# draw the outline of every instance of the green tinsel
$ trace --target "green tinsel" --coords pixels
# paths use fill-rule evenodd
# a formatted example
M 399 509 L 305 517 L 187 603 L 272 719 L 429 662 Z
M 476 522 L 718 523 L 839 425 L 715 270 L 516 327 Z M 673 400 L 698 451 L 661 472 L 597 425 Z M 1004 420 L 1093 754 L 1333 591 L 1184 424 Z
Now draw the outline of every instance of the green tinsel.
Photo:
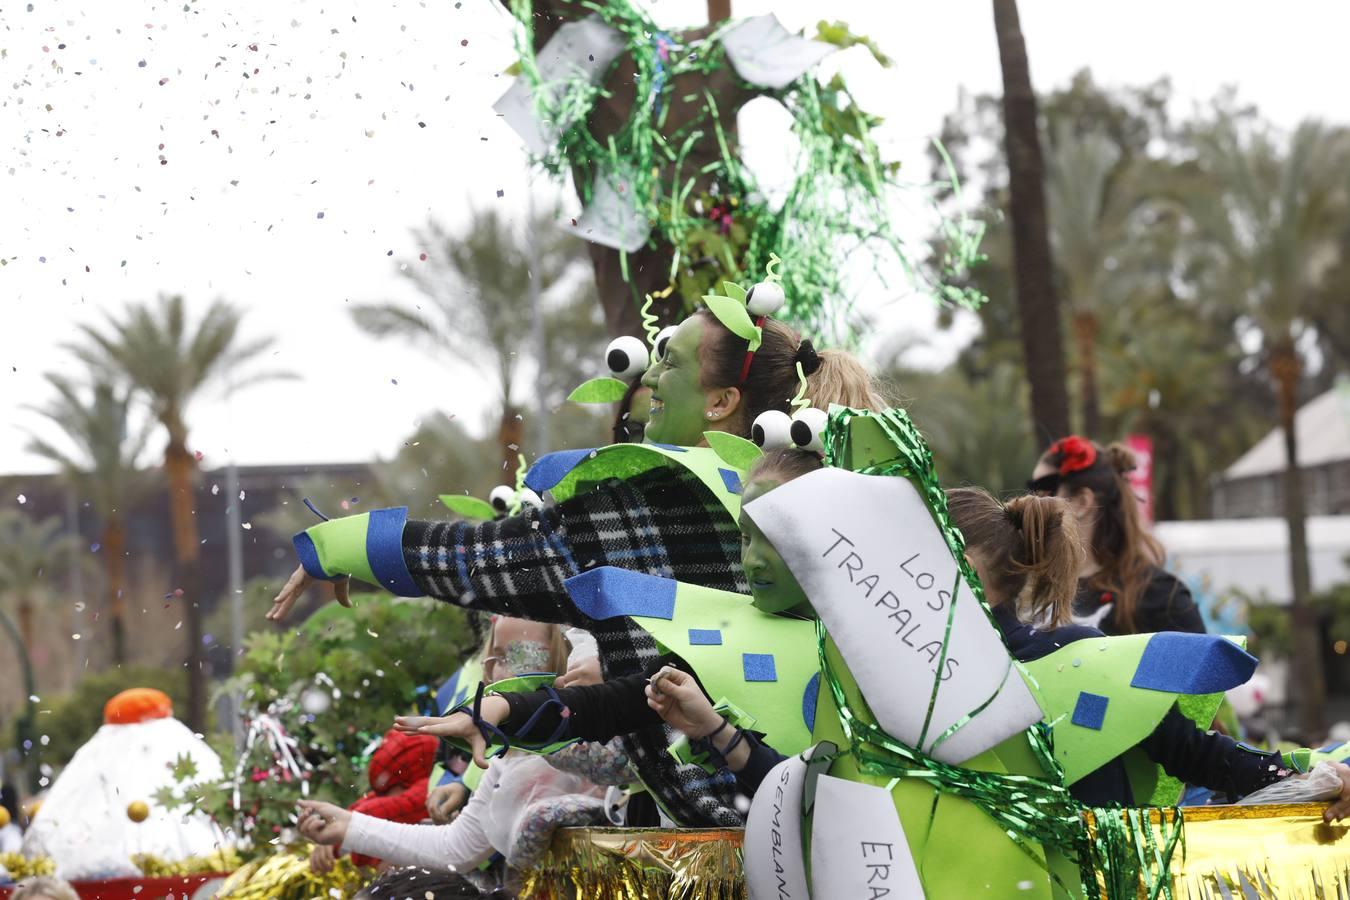
M 864 246 L 875 250 L 874 259 L 893 255 L 919 290 L 943 302 L 974 308 L 985 300 L 981 293 L 949 285 L 977 259 L 981 226 L 963 218 L 941 226 L 948 250 L 938 262 L 938 278 L 930 279 L 890 226 L 890 201 L 896 194 L 898 164 L 885 163 L 870 133 L 881 121 L 860 109 L 839 76 L 823 84 L 809 72 L 781 91 L 749 88 L 779 100 L 791 114 L 801 150 L 781 209 L 772 209 L 726 141 L 722 116 L 712 94 L 678 99 L 701 102 L 701 112 L 680 128 L 666 127 L 676 78 L 691 73 L 708 74 L 731 66 L 718 36 L 731 22 L 701 40 L 678 43 L 627 0 L 580 0 L 576 4 L 619 32 L 636 69 L 632 112 L 615 134 L 601 142 L 585 127 L 592 110 L 608 93 L 578 73 L 545 84 L 535 61 L 531 2 L 512 0 L 512 9 L 522 26 L 519 42 L 520 70 L 535 99 L 537 118 L 560 126 L 558 142 L 536 161 L 553 176 L 575 175 L 583 204 L 591 203 L 594 178 L 608 178 L 653 226 L 653 238 L 674 248 L 669 283 L 690 305 L 722 279 L 748 286 L 762 277 L 772 252 L 781 255 L 787 306 L 782 315 L 817 334 L 842 340 L 851 336 L 850 306 L 842 276 L 846 261 Z M 696 140 L 715 139 L 721 155 L 699 167 L 688 161 Z
M 1058 851 L 1079 865 L 1084 893 L 1088 898 L 1173 898 L 1169 863 L 1182 837 L 1182 820 L 1178 811 L 1163 812 L 1159 837 L 1150 821 L 1150 810 L 1090 810 L 1095 827 L 1088 829 L 1086 810 L 1070 794 L 1053 751 L 1051 731 L 1040 722 L 1026 731 L 1029 745 L 1046 777 L 982 772 L 946 764 L 889 736 L 868 712 L 862 715 L 854 709 L 826 651 L 828 636 L 822 623 L 818 625 L 819 653 L 823 684 L 835 703 L 850 752 L 865 772 L 893 778 L 917 778 L 942 791 L 965 798 L 995 820 L 1021 850 L 1035 858 L 1033 844 Z M 848 419 L 862 414 L 876 420 L 897 450 L 898 457 L 878 465 L 859 469 L 860 473 L 909 478 L 921 494 L 976 601 L 992 619 L 978 579 L 964 553 L 964 538 L 952 523 L 930 451 L 911 419 L 902 409 L 873 413 L 837 408 L 829 415 L 825 432 L 826 461 L 839 466 L 848 456 Z M 1060 878 L 1047 869 L 1047 875 L 1058 883 Z

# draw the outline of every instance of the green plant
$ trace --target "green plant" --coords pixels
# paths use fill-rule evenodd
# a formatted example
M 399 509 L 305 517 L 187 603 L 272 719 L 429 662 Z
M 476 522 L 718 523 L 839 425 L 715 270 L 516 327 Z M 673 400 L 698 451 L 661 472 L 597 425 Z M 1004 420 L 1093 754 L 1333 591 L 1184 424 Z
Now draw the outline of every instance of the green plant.
M 193 805 L 252 841 L 253 852 L 269 851 L 271 842 L 290 840 L 296 800 L 307 795 L 347 806 L 366 790 L 366 761 L 376 741 L 391 726 L 394 716 L 414 709 L 421 685 L 434 690 L 472 650 L 475 642 L 463 612 L 435 601 L 397 599 L 382 595 L 358 595 L 354 609 L 326 606 L 297 629 L 256 632 L 250 635 L 236 674 L 218 690 L 241 693 L 250 736 L 241 754 L 227 749 L 222 755 L 226 777 L 223 783 L 193 783 L 186 774 L 156 798 L 167 806 Z

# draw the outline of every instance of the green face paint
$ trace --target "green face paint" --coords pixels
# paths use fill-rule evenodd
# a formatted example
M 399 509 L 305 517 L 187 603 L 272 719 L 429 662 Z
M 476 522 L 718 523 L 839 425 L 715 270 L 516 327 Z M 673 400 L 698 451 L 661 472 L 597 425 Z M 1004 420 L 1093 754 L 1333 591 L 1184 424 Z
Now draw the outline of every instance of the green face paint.
M 679 326 L 669 340 L 664 357 L 648 369 L 641 383 L 651 389 L 650 411 L 644 438 L 645 442 L 689 446 L 699 445 L 708 424 L 705 414 L 706 393 L 702 385 L 699 350 L 704 330 L 704 321 L 699 317 L 690 317 Z
M 742 511 L 739 522 L 742 538 L 742 568 L 750 585 L 754 606 L 764 612 L 773 613 L 791 612 L 813 618 L 815 614 L 801 587 L 780 555 L 747 514 Z M 754 480 L 745 487 L 742 497 L 743 507 L 781 484 L 775 480 Z

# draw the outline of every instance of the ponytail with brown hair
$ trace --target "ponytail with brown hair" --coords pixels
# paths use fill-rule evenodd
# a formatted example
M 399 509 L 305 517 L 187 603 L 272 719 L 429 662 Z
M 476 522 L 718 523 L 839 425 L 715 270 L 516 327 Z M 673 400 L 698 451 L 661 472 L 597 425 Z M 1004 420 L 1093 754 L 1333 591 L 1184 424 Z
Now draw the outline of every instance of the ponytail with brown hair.
M 984 585 L 991 603 L 1012 602 L 1019 620 L 1037 627 L 1058 627 L 1068 623 L 1084 553 L 1069 506 L 1063 499 L 1022 495 L 1003 504 L 982 488 L 963 487 L 946 490 L 950 518 L 963 534 L 968 551 L 980 560 Z
M 1114 595 L 1114 620 L 1120 633 L 1134 633 L 1137 607 L 1153 576 L 1153 571 L 1166 559 L 1162 544 L 1144 527 L 1137 500 L 1126 475 L 1138 466 L 1133 451 L 1123 444 L 1113 443 L 1105 448 L 1075 435 L 1053 444 L 1041 458 L 1041 462 L 1056 467 L 1062 483 L 1072 496 L 1085 489 L 1093 492 L 1097 508 L 1097 517 L 1088 539 L 1099 570 L 1084 580 L 1093 591 L 1109 592 Z

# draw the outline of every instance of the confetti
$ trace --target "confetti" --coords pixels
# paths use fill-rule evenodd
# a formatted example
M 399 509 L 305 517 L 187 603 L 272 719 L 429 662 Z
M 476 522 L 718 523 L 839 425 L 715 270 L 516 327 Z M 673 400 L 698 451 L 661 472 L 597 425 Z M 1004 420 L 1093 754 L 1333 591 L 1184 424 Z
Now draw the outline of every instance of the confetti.
M 27 500 L 26 496 L 22 493 L 17 496 L 17 500 L 20 505 L 26 504 Z
M 202 451 L 195 451 L 194 456 L 195 460 L 199 462 L 204 459 L 204 455 Z
M 428 257 L 426 253 L 421 253 L 419 256 L 419 260 L 422 261 L 426 261 Z

